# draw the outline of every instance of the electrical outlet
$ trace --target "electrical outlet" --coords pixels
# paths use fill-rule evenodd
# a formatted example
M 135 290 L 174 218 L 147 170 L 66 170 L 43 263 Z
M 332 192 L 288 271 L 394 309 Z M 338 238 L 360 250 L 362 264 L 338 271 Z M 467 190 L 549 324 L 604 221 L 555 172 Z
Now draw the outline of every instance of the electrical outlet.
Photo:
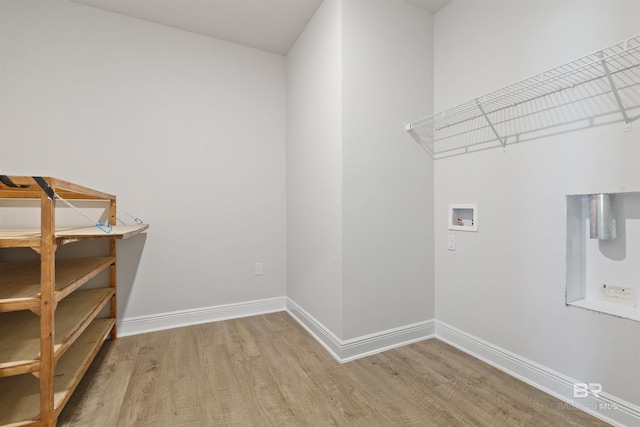
M 254 265 L 254 275 L 257 276 L 261 276 L 263 273 L 263 266 L 262 262 L 256 262 Z

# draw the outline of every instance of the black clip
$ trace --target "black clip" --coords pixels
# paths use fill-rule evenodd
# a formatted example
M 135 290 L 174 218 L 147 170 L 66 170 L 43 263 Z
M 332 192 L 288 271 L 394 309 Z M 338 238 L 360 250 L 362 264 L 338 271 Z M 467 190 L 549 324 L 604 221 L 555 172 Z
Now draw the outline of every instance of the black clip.
M 40 177 L 32 176 L 35 181 L 42 189 L 53 202 L 55 206 L 55 192 L 42 177 Z
M 11 181 L 11 180 L 8 176 L 4 175 L 0 175 L 0 182 L 9 187 L 16 188 L 27 188 L 30 186 L 28 185 L 17 185 Z

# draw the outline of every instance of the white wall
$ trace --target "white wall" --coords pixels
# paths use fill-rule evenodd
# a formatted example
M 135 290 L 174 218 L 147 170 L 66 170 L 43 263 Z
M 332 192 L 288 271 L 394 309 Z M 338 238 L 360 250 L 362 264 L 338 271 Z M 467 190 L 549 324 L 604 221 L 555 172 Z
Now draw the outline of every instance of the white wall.
M 431 52 L 432 14 L 402 1 L 382 0 L 372 1 L 325 1 L 287 57 L 288 117 L 287 181 L 288 189 L 288 297 L 338 339 L 345 341 L 433 319 L 432 200 L 433 196 L 432 163 L 425 153 L 404 132 L 404 121 L 429 113 L 432 99 Z
M 432 14 L 411 4 L 401 1 L 377 0 L 344 0 L 343 5 L 342 85 L 343 89 L 343 252 L 344 338 L 352 338 L 433 319 L 433 161 L 404 131 L 404 122 L 430 114 L 432 106 Z
M 120 264 L 127 264 L 127 257 L 141 257 L 119 288 L 119 317 L 124 318 L 284 296 L 286 292 L 285 97 L 285 61 L 283 57 L 61 0 L 23 1 L 0 1 L 1 20 L 0 143 L 0 170 L 5 174 L 54 176 L 117 195 L 119 205 L 151 225 L 146 237 L 120 243 Z M 264 262 L 264 276 L 254 276 L 254 262 Z
M 284 296 L 291 298 L 340 338 L 350 338 L 433 319 L 431 231 L 432 170 L 424 154 L 403 131 L 404 121 L 429 112 L 431 95 L 431 14 L 404 2 L 325 2 L 287 57 L 285 98 L 285 58 L 64 1 L 2 2 L 1 169 L 6 174 L 55 176 L 119 195 L 119 205 L 152 225 L 146 237 L 120 244 L 120 279 L 119 304 L 121 319 Z M 350 34 L 343 38 L 342 10 L 348 10 Z M 265 276 L 253 277 L 253 262 L 264 262 Z M 349 191 L 348 209 L 343 208 L 344 191 Z M 343 224 L 349 223 L 349 235 L 343 239 Z M 350 252 L 345 259 L 341 248 L 346 243 Z M 349 288 L 343 287 L 343 277 L 349 278 Z M 284 255 L 288 244 L 288 272 Z M 285 129 L 289 142 L 285 156 Z
M 336 335 L 342 336 L 342 178 L 341 111 L 341 10 L 339 1 L 327 0 L 320 7 L 287 56 L 287 261 L 288 281 L 287 296 Z
M 599 192 L 637 191 L 640 187 L 640 127 L 626 134 L 621 123 L 540 139 L 510 146 L 506 155 L 498 149 L 436 161 L 435 169 L 435 214 L 436 318 L 469 334 L 576 380 L 602 383 L 604 392 L 637 405 L 640 401 L 640 323 L 565 306 L 566 195 Z M 637 34 L 640 27 L 640 3 L 633 1 L 488 1 L 476 2 L 455 0 L 435 15 L 435 111 L 440 110 L 471 99 L 577 58 Z M 479 203 L 478 233 L 452 232 L 446 229 L 448 203 Z M 457 251 L 447 251 L 447 234 L 457 234 Z

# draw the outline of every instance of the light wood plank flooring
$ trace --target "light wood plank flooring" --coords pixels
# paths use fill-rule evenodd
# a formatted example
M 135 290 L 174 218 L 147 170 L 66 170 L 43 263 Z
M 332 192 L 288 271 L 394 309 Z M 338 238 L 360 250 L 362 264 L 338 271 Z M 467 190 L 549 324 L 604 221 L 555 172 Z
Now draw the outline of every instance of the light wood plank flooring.
M 286 313 L 282 312 L 121 338 L 105 345 L 59 418 L 59 426 L 156 426 L 516 426 L 598 426 L 606 424 L 581 411 L 570 409 L 560 401 L 440 341 L 433 339 L 391 350 L 344 364 L 338 363 Z

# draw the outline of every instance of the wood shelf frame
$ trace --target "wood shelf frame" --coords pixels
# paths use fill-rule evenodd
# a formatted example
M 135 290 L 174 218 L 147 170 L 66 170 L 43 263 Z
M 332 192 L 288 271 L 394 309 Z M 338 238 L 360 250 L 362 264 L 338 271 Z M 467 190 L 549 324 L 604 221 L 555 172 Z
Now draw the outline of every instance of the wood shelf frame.
M 52 427 L 56 425 L 57 417 L 106 338 L 116 339 L 117 292 L 116 241 L 134 236 L 146 230 L 147 224 L 116 226 L 116 196 L 55 178 L 0 175 L 0 199 L 36 199 L 40 201 L 40 229 L 0 229 L 0 248 L 4 250 L 24 247 L 34 249 L 41 258 L 35 262 L 12 262 L 0 263 L 0 425 Z M 67 200 L 101 200 L 109 203 L 109 233 L 97 227 L 55 228 L 56 199 L 68 204 Z M 56 260 L 56 248 L 79 240 L 109 240 L 109 256 Z M 109 270 L 109 284 L 102 288 L 80 289 L 83 285 L 101 273 Z M 108 304 L 108 317 L 102 320 L 96 318 Z
M 112 229 L 110 233 L 105 232 L 96 227 L 59 228 L 55 229 L 55 242 L 56 246 L 72 243 L 79 240 L 97 240 L 126 239 L 142 232 L 148 228 L 148 224 L 142 224 L 140 225 L 112 225 Z M 27 229 L 0 229 L 0 248 L 13 248 L 24 247 L 38 249 L 41 241 L 41 234 L 39 229 L 29 228 Z
M 39 367 L 40 352 L 39 337 L 39 317 L 27 310 L 0 314 L 0 378 L 15 375 L 37 371 Z M 107 303 L 116 291 L 112 287 L 76 291 L 59 304 L 55 312 L 55 318 L 56 332 L 54 340 L 54 356 L 56 360 L 60 357 Z
M 0 198 L 41 199 L 42 189 L 32 176 L 0 176 L 4 177 L 4 182 L 0 179 Z M 115 200 L 116 196 L 52 177 L 40 177 L 58 194 L 65 199 L 86 200 Z
M 53 406 L 55 419 L 56 419 L 100 349 L 110 331 L 115 325 L 115 319 L 95 319 L 58 362 L 56 368 L 56 379 L 53 392 L 54 399 Z M 40 421 L 39 400 L 40 391 L 38 379 L 29 373 L 2 379 L 0 390 L 0 425 L 14 426 L 41 425 Z
M 23 310 L 30 310 L 38 314 L 40 299 L 40 261 L 19 261 L 0 263 L 0 313 L 5 312 Z M 56 260 L 56 277 L 55 292 L 56 302 L 58 302 L 107 268 L 116 261 L 114 256 L 107 257 L 93 257 Z

